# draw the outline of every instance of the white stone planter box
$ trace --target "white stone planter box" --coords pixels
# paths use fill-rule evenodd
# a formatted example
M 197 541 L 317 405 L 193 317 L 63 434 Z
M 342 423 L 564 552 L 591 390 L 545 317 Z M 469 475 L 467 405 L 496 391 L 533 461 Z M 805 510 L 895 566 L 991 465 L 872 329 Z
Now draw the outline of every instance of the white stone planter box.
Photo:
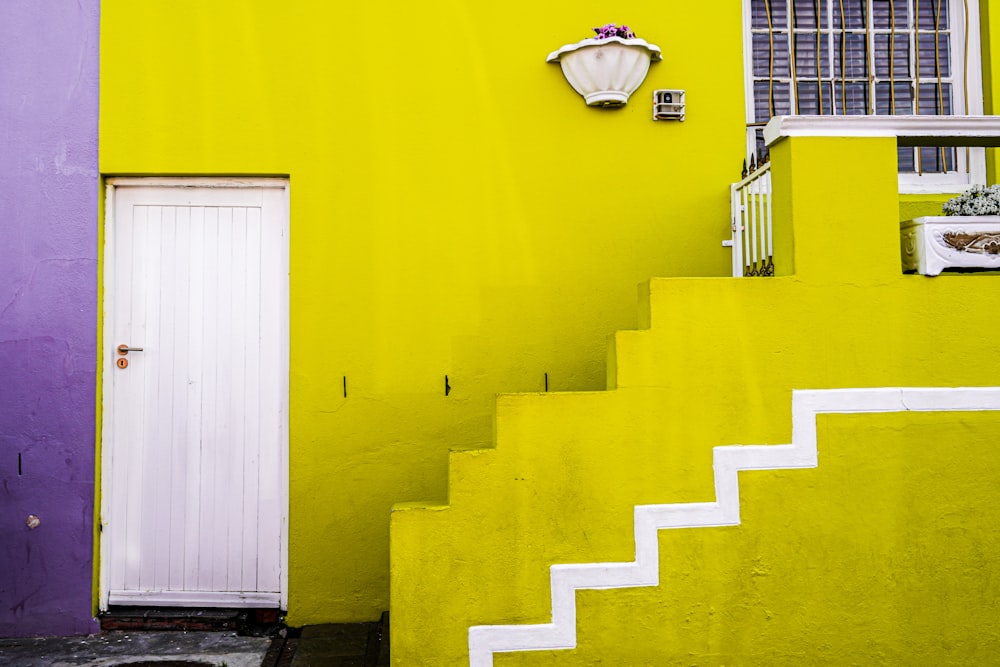
M 637 38 L 625 39 L 616 36 L 603 39 L 589 38 L 578 43 L 564 46 L 548 56 L 547 62 L 560 64 L 565 78 L 590 106 L 616 107 L 626 104 L 630 96 L 642 83 L 652 62 L 659 61 L 662 57 L 659 47 Z
M 903 271 L 915 271 L 924 275 L 935 276 L 948 268 L 961 268 L 1000 269 L 1000 216 L 927 216 L 901 222 L 901 248 Z

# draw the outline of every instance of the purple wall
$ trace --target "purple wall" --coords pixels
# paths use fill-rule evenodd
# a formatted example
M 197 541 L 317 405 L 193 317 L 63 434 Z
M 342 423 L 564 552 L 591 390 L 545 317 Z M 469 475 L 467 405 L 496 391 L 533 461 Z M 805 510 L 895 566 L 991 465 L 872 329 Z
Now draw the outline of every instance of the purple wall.
M 98 167 L 97 150 L 99 0 L 1 0 L 0 5 L 0 637 L 85 633 L 97 630 L 91 611 L 92 588 L 97 292 Z M 30 531 L 24 522 L 30 513 L 42 519 L 39 527 Z

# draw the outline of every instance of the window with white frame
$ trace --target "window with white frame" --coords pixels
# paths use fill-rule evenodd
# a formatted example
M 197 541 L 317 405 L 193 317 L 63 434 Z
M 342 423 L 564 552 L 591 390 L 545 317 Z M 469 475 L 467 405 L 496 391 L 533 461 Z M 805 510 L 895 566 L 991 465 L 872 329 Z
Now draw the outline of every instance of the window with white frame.
M 763 150 L 762 128 L 773 115 L 980 115 L 982 111 L 978 0 L 744 0 L 745 50 L 747 90 L 748 148 L 759 155 Z M 900 191 L 957 191 L 984 179 L 982 149 L 920 147 L 899 149 Z

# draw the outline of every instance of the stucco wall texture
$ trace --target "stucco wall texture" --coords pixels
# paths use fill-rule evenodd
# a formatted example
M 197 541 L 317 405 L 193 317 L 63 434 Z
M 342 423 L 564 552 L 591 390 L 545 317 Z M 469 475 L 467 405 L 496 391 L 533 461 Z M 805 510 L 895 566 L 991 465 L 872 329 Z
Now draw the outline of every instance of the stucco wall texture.
M 84 633 L 96 630 L 91 603 L 93 533 L 96 355 L 98 170 L 97 166 L 99 0 L 4 0 L 0 5 L 0 637 Z M 42 520 L 35 530 L 25 525 L 30 514 Z
M 609 391 L 506 395 L 497 400 L 495 448 L 451 453 L 448 506 L 396 504 L 391 521 L 392 664 L 408 667 L 469 664 L 470 626 L 549 624 L 553 619 L 552 564 L 629 563 L 636 559 L 635 506 L 716 501 L 714 446 L 792 443 L 791 398 L 793 390 L 895 387 L 994 387 L 1000 374 L 1000 347 L 994 335 L 1000 303 L 1000 276 L 987 274 L 903 275 L 899 255 L 896 144 L 892 138 L 796 137 L 771 145 L 776 270 L 791 274 L 770 279 L 656 278 L 640 294 L 642 330 L 617 332 L 609 356 Z M 1000 643 L 1000 625 L 993 619 L 999 569 L 992 508 L 998 506 L 994 467 L 998 413 L 906 415 L 824 415 L 819 419 L 819 468 L 806 470 L 757 470 L 740 474 L 741 524 L 659 531 L 659 586 L 577 591 L 574 650 L 515 650 L 495 655 L 495 667 L 614 665 L 649 667 L 665 665 L 986 664 Z M 830 198 L 831 174 L 836 174 L 837 197 Z

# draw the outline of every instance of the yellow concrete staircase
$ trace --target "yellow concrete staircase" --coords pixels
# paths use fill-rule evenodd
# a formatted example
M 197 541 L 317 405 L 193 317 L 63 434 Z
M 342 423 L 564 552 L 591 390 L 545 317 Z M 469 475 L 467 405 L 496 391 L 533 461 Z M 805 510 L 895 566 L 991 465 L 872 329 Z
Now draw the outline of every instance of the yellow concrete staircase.
M 399 505 L 393 511 L 391 542 L 392 663 L 419 666 L 774 664 L 928 658 L 934 664 L 979 660 L 996 649 L 1000 630 L 990 611 L 1000 580 L 992 522 L 1000 518 L 990 445 L 1000 408 L 1000 356 L 993 336 L 1000 299 L 999 276 L 902 276 L 895 233 L 880 231 L 880 221 L 896 219 L 894 144 L 884 141 L 794 138 L 772 151 L 776 214 L 783 215 L 796 244 L 784 259 L 796 274 L 767 280 L 655 279 L 639 292 L 645 330 L 616 333 L 609 350 L 609 392 L 501 396 L 497 402 L 495 448 L 451 454 L 449 506 Z M 859 217 L 816 195 L 820 175 L 837 169 L 837 156 L 873 165 L 872 173 L 845 175 L 839 185 L 844 202 L 866 200 L 868 215 Z M 828 248 L 843 247 L 863 232 L 865 248 L 832 264 Z M 855 617 L 869 620 L 865 630 L 850 624 Z

